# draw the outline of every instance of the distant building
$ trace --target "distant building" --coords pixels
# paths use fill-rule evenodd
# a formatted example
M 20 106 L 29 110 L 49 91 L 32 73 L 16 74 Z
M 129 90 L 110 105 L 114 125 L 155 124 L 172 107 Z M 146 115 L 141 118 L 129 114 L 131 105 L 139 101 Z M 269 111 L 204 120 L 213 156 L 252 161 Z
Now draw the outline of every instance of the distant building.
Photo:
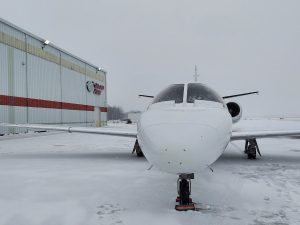
M 46 40 L 36 36 L 0 18 L 0 123 L 28 123 L 51 124 L 69 124 L 83 126 L 101 126 L 106 124 L 107 118 L 106 75 L 105 71 L 68 52 L 57 47 Z M 22 132 L 22 129 L 8 129 L 0 128 L 0 134 L 15 132 Z
M 141 112 L 139 111 L 131 111 L 133 112 L 129 112 L 127 118 L 128 116 L 128 120 L 129 118 L 133 123 L 137 123 L 140 118 L 141 114 Z

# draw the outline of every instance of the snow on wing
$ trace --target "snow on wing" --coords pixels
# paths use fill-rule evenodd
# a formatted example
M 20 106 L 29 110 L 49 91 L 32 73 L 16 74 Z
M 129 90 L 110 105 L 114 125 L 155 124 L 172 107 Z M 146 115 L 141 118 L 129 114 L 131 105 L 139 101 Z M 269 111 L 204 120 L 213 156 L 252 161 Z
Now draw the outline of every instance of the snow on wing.
M 263 131 L 234 131 L 232 132 L 231 141 L 240 140 L 252 139 L 257 138 L 268 138 L 275 137 L 294 136 L 300 136 L 300 130 L 267 130 Z
M 107 128 L 84 127 L 56 126 L 47 125 L 31 124 L 13 124 L 1 123 L 0 126 L 7 127 L 21 128 L 25 128 L 33 130 L 47 130 L 64 131 L 69 132 L 97 134 L 106 135 L 117 136 L 130 137 L 137 138 L 137 131 L 124 131 Z M 259 138 L 283 137 L 286 136 L 300 136 L 300 130 L 267 130 L 263 131 L 233 131 L 231 137 L 231 141 L 240 140 Z
M 55 126 L 49 125 L 29 124 L 11 124 L 1 123 L 0 126 L 6 127 L 21 128 L 26 128 L 32 130 L 47 130 L 64 131 L 72 133 L 82 133 L 97 134 L 114 136 L 131 137 L 136 138 L 138 132 L 134 131 L 123 131 L 107 128 L 85 127 Z

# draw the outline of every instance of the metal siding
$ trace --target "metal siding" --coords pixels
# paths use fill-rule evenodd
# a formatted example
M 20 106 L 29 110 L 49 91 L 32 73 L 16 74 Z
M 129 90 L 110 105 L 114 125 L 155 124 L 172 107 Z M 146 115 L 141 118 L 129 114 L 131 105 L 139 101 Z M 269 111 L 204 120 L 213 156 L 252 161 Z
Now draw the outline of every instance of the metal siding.
M 1 115 L 0 120 L 1 118 L 1 122 L 12 122 L 11 119 L 12 117 L 14 121 L 13 123 L 18 123 L 22 124 L 26 123 L 27 119 L 27 108 L 25 107 L 7 106 L 0 106 L 0 111 Z M 23 133 L 27 131 L 27 129 L 21 128 L 6 128 L 0 127 L 0 134 L 11 133 Z M 10 113 L 13 111 L 13 114 Z
M 0 94 L 3 95 L 8 95 L 8 59 L 7 52 L 8 46 L 5 45 L 0 43 Z
M 0 56 L 1 60 L 0 65 L 1 65 L 0 72 L 1 72 L 0 76 L 1 80 L 0 85 L 0 94 L 8 95 L 9 91 L 14 91 L 12 89 L 16 89 L 14 82 L 16 77 L 17 79 L 22 78 L 24 74 L 26 77 L 26 69 L 23 68 L 26 67 L 20 64 L 23 62 L 26 64 L 26 56 L 24 52 L 18 50 L 11 46 L 20 46 L 19 42 L 25 42 L 25 34 L 16 30 L 5 24 L 0 23 L 0 33 L 12 37 L 1 41 L 5 41 L 7 44 L 0 43 Z M 8 89 L 10 84 L 11 86 L 10 90 Z M 9 77 L 10 74 L 13 77 Z M 12 81 L 13 83 L 8 84 Z M 18 96 L 23 96 L 22 94 Z M 18 84 L 20 83 L 22 82 L 18 82 Z M 18 75 L 23 74 L 20 76 Z M 25 82 L 26 85 L 26 79 Z
M 26 53 L 24 52 L 25 46 L 25 35 L 24 33 L 14 29 L 7 25 L 0 22 L 0 41 L 3 43 L 0 43 L 0 95 L 26 97 Z M 21 123 L 27 123 L 27 109 L 22 107 L 8 106 L 0 105 L 0 122 Z M 1 128 L 0 133 L 13 132 L 23 132 L 27 129 L 8 129 Z
M 62 113 L 63 119 L 62 117 L 63 121 L 64 124 L 73 123 L 86 123 L 86 112 L 75 110 L 63 110 Z
M 87 112 L 87 123 L 95 123 L 94 116 L 95 118 L 94 113 L 94 112 Z
M 42 41 L 46 40 L 33 34 L 11 23 L 1 18 L 0 19 L 0 25 L 4 25 L 10 27 L 12 29 L 25 34 L 35 39 L 41 41 L 39 42 L 44 42 Z M 51 43 L 49 45 L 53 47 L 55 49 L 65 54 L 67 54 L 71 57 L 89 65 L 93 67 L 94 68 L 98 68 L 98 66 L 93 65 L 90 63 L 70 53 L 65 50 L 62 49 L 57 46 L 56 46 Z M 103 69 L 102 71 L 104 71 Z
M 61 110 L 59 109 L 40 108 L 36 108 L 28 107 L 28 123 L 36 123 L 43 124 L 41 123 L 50 124 L 56 124 L 61 123 Z
M 33 54 L 29 53 L 27 56 L 27 60 L 28 70 L 27 74 L 28 84 L 28 98 L 37 99 L 56 101 L 61 102 L 61 87 L 60 66 L 54 62 L 38 57 L 34 54 L 39 51 L 45 52 L 45 54 L 50 54 L 55 57 L 60 58 L 60 53 L 56 50 L 49 46 L 45 46 L 43 50 L 41 42 L 30 37 L 28 37 L 27 40 L 28 44 L 27 45 L 35 47 L 35 52 L 32 51 Z M 28 107 L 28 123 L 61 123 L 61 109 L 48 109 Z
M 14 106 L 15 114 L 16 114 L 15 119 L 15 123 L 19 124 L 23 124 L 27 123 L 27 108 L 25 107 L 20 107 Z M 22 129 L 20 130 L 24 130 L 24 129 L 20 128 Z M 20 129 L 19 127 L 18 129 Z M 27 130 L 26 128 L 25 131 L 26 130 Z
M 0 95 L 8 95 L 8 65 L 7 48 L 9 48 L 5 45 L 0 43 Z M 0 105 L 0 121 L 3 122 L 8 122 L 9 107 L 7 106 Z M 7 129 L 0 127 L 0 134 L 2 134 L 7 133 Z
M 13 65 L 14 71 L 14 91 L 13 96 L 23 97 L 27 97 L 27 93 L 26 76 L 26 53 L 17 49 L 14 49 L 13 55 L 14 59 Z
M 0 36 L 6 44 L 7 45 L 12 47 L 14 46 L 17 48 L 25 50 L 25 35 L 24 33 L 17 30 L 6 24 L 0 22 Z
M 9 110 L 9 106 L 4 106 L 0 105 L 0 121 L 3 122 L 9 122 L 8 120 Z M 0 134 L 4 134 L 9 132 L 8 128 L 6 128 L 0 127 Z
M 27 98 L 27 94 L 26 73 L 26 53 L 22 51 L 17 49 L 13 49 L 13 59 L 14 57 L 13 66 L 13 84 L 12 89 L 13 87 L 13 92 L 8 95 L 12 96 L 23 97 Z M 11 106 L 11 112 L 15 113 L 14 114 L 13 117 L 13 123 L 27 123 L 27 108 L 25 107 L 17 107 Z M 17 128 L 16 131 L 18 133 L 27 131 L 27 129 L 23 129 Z
M 107 125 L 107 112 L 102 112 L 101 115 L 101 126 L 103 126 Z
M 28 81 L 28 98 L 41 99 L 46 100 L 57 101 L 61 101 L 60 70 L 59 66 L 52 63 L 46 61 L 35 56 L 28 55 L 28 75 L 27 73 Z
M 62 101 L 65 102 L 81 104 L 86 104 L 86 96 L 85 79 L 85 75 L 84 73 L 80 73 L 76 71 L 62 67 L 61 69 L 62 71 Z M 75 64 L 84 67 L 86 66 L 82 63 L 71 58 L 68 58 L 66 55 L 62 54 L 62 60 L 64 59 L 69 61 Z
M 106 112 L 100 112 L 99 107 L 106 107 L 106 72 L 100 71 L 96 67 L 77 57 L 53 45 L 44 45 L 42 39 L 31 34 L 1 19 L 0 20 L 0 95 L 19 97 L 23 97 L 25 99 L 23 104 L 28 105 L 26 98 L 46 100 L 58 102 L 72 103 L 91 106 L 95 106 L 97 113 L 91 111 L 44 108 L 38 108 L 22 106 L 10 106 L 0 105 L 0 122 L 23 123 L 66 123 L 80 125 L 84 123 L 87 125 L 95 125 L 96 119 L 102 125 L 104 120 L 106 121 Z M 100 96 L 90 93 L 86 89 L 86 81 L 93 81 L 105 86 L 104 90 Z M 6 131 L 2 128 L 0 128 L 0 134 Z M 9 132 L 15 132 L 10 129 Z
M 86 98 L 85 79 L 86 81 L 85 74 L 85 64 L 65 54 L 61 54 L 62 61 L 69 62 L 70 68 L 61 67 L 61 71 L 62 73 L 61 77 L 62 83 L 62 100 L 63 102 L 79 104 L 86 105 Z M 87 115 L 86 111 L 72 110 L 62 110 L 62 119 L 63 123 L 74 123 L 78 122 L 82 123 L 87 121 Z M 78 73 L 80 70 L 84 73 Z M 72 69 L 78 68 L 77 71 Z M 82 69 L 78 69 L 79 68 L 84 68 Z

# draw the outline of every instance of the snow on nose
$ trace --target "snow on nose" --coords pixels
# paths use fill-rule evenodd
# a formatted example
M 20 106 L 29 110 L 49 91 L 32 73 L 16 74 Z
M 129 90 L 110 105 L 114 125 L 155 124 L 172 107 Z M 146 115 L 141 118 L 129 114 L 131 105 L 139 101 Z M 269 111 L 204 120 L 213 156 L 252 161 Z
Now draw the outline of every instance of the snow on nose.
M 139 133 L 139 137 L 143 151 L 147 159 L 160 170 L 172 173 L 191 173 L 196 172 L 206 167 L 214 162 L 223 152 L 229 142 L 230 134 L 228 126 L 216 126 L 216 119 L 208 118 L 204 120 L 200 115 L 200 119 L 192 121 L 191 120 L 185 121 L 180 118 L 174 122 L 169 121 L 165 122 L 163 118 L 161 117 L 159 122 L 152 124 L 144 124 L 143 128 Z
M 151 153 L 149 156 L 153 162 L 160 169 L 164 171 L 186 173 L 198 171 L 201 167 L 206 167 L 216 160 L 222 152 L 214 150 L 222 148 L 222 144 L 218 142 L 219 138 L 218 131 L 214 128 L 205 125 L 195 124 L 165 124 L 163 125 L 149 127 L 145 129 L 145 134 L 149 137 L 149 146 L 151 149 Z

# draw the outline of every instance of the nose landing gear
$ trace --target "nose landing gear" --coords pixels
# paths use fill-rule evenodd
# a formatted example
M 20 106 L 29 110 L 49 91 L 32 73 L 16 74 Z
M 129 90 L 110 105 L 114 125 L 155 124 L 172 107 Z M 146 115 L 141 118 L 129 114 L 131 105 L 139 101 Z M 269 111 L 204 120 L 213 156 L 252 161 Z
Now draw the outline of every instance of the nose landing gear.
M 257 154 L 255 153 L 258 153 L 261 157 L 261 155 L 256 139 L 247 139 L 245 145 L 245 149 L 244 153 L 248 155 L 248 159 L 256 159 Z
M 180 174 L 177 183 L 178 198 L 177 196 L 176 202 L 179 202 L 179 204 L 175 206 L 175 209 L 178 211 L 184 211 L 191 210 L 195 210 L 195 205 L 190 197 L 191 191 L 191 179 L 194 179 L 194 174 Z
M 136 155 L 139 157 L 143 157 L 144 155 L 140 147 L 137 139 L 136 139 L 134 147 L 132 153 L 133 155 L 136 151 Z

